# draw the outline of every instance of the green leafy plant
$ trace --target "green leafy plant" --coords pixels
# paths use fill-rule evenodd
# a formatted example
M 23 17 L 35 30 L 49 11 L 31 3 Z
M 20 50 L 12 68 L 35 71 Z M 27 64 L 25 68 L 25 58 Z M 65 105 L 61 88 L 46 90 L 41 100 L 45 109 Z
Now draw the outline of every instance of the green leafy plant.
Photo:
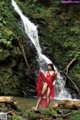
M 80 118 L 80 110 L 76 111 L 75 110 L 72 114 L 71 120 L 79 120 Z

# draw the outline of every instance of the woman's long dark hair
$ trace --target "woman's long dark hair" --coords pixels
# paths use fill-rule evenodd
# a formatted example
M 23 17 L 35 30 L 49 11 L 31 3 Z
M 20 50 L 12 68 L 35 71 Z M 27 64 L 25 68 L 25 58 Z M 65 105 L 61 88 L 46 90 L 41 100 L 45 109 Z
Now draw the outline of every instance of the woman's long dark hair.
M 48 66 L 51 66 L 52 70 L 55 71 L 52 63 L 49 63 Z

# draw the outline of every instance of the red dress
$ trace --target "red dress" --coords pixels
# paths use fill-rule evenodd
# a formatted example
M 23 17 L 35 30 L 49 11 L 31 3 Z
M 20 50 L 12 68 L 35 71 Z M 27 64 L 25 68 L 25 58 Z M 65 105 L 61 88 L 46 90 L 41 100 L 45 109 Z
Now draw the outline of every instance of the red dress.
M 36 87 L 38 97 L 40 97 L 42 90 L 44 82 L 46 82 L 48 86 L 50 89 L 50 99 L 53 99 L 54 97 L 54 89 L 53 82 L 57 74 L 55 71 L 51 76 L 50 73 L 51 72 L 47 71 L 46 76 L 45 78 L 44 74 L 40 71 L 38 75 L 38 79 Z M 47 106 L 47 98 L 46 93 L 43 97 L 43 98 L 40 104 L 41 106 L 46 108 Z

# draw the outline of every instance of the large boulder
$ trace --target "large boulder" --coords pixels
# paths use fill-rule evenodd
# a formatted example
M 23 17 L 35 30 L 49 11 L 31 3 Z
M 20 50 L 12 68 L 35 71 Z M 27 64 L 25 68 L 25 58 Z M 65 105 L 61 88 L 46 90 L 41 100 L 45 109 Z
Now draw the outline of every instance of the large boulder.
M 53 108 L 57 108 L 58 107 L 62 109 L 80 109 L 80 100 L 62 100 L 57 103 L 55 101 L 53 104 Z

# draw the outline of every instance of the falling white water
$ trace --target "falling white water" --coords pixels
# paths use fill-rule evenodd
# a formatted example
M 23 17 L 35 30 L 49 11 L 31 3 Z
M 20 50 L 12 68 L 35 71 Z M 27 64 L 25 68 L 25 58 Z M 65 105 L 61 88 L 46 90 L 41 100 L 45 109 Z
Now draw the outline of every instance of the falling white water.
M 39 43 L 38 33 L 37 26 L 32 23 L 28 18 L 29 17 L 24 16 L 22 12 L 14 0 L 11 0 L 13 6 L 15 11 L 18 13 L 23 23 L 24 28 L 25 32 L 30 39 L 34 45 L 37 51 L 39 57 L 38 58 L 40 66 L 40 70 L 44 71 L 45 70 L 45 66 L 49 63 L 51 63 L 53 62 L 49 59 L 43 54 L 42 55 L 42 51 Z M 71 96 L 69 92 L 68 94 L 68 92 L 65 88 L 65 82 L 59 72 L 55 66 L 54 64 L 54 68 L 57 73 L 57 78 L 55 88 L 55 99 L 71 99 Z

